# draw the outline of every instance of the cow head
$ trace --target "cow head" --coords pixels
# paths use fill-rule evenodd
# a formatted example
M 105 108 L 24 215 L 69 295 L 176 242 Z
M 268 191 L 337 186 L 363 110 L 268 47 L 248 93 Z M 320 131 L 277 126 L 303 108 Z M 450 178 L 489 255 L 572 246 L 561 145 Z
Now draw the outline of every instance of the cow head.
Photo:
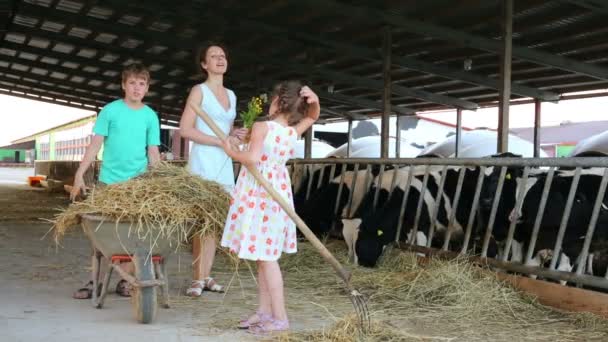
M 385 233 L 380 227 L 374 230 L 360 230 L 355 246 L 355 253 L 356 253 L 359 265 L 367 267 L 374 267 L 381 255 L 384 249 L 384 246 L 392 240 L 386 238 Z
M 495 218 L 493 231 L 497 240 L 505 239 L 512 214 L 512 210 L 515 206 L 517 191 L 517 179 L 521 177 L 523 173 L 523 167 L 508 167 L 506 171 L 500 199 Z M 480 228 L 485 230 L 489 222 L 492 207 L 495 195 L 496 195 L 500 178 L 501 167 L 487 167 L 486 174 L 480 196 L 479 204 Z M 522 157 L 511 153 L 504 153 L 492 157 L 498 158 L 511 157 Z

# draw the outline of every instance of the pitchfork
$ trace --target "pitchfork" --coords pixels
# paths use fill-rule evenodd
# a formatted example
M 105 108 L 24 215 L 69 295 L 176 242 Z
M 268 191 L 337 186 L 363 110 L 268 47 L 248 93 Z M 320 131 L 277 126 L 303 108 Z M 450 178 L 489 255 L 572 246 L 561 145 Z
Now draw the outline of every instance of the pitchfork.
M 362 331 L 370 330 L 371 325 L 371 320 L 365 297 L 357 290 L 353 288 L 350 282 L 351 277 L 351 273 L 342 266 L 341 264 L 314 234 L 306 224 L 282 197 L 263 177 L 255 167 L 250 168 L 245 165 L 248 170 L 272 197 L 292 219 L 303 234 L 308 240 L 318 251 L 325 260 L 330 264 L 337 274 L 343 281 L 349 293 L 349 297 L 353 305 L 358 318 L 360 327 Z M 226 136 L 209 117 L 206 113 L 193 103 L 188 104 L 200 118 L 208 125 L 218 138 L 224 140 Z

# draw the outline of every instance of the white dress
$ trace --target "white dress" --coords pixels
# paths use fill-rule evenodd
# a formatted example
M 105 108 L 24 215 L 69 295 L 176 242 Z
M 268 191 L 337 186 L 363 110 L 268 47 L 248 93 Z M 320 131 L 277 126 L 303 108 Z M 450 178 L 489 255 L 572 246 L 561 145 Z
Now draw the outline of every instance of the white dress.
M 190 172 L 207 180 L 215 181 L 223 185 L 227 192 L 231 192 L 235 185 L 232 160 L 221 147 L 193 143 L 192 148 L 189 155 L 188 168 Z M 203 110 L 226 135 L 228 135 L 233 122 L 236 116 L 236 96 L 231 90 L 227 89 L 230 106 L 229 110 L 225 110 L 213 93 L 203 82 L 200 86 L 203 97 L 201 106 Z M 203 133 L 212 136 L 216 136 L 209 127 L 198 115 L 196 118 L 195 127 Z
M 228 247 L 230 251 L 242 259 L 272 261 L 279 259 L 282 253 L 295 253 L 297 249 L 296 225 L 280 206 L 266 191 L 247 169 L 242 167 L 235 189 L 232 193 L 231 205 L 225 225 L 221 242 L 221 246 Z M 289 159 L 294 157 L 297 138 L 297 132 L 294 127 L 283 126 L 275 121 L 267 121 L 268 132 L 264 140 L 262 154 L 255 166 L 262 175 L 293 209 L 293 201 L 290 178 L 285 164 Z

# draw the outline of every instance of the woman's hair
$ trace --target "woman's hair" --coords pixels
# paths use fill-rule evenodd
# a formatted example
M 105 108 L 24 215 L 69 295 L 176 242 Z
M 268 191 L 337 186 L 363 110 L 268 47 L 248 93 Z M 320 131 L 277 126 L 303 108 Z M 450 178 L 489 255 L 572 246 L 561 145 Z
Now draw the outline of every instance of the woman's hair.
M 223 51 L 226 57 L 227 60 L 228 58 L 228 52 L 226 48 L 222 43 L 213 41 L 208 41 L 198 48 L 198 51 L 197 51 L 195 63 L 197 67 L 201 70 L 204 75 L 207 76 L 207 71 L 202 67 L 201 62 L 204 62 L 208 51 L 210 48 L 215 46 L 221 48 Z
M 304 85 L 299 81 L 285 81 L 275 85 L 272 96 L 272 100 L 274 100 L 276 96 L 278 106 L 276 114 L 282 114 L 286 116 L 289 125 L 294 125 L 301 121 L 305 116 L 308 110 L 308 104 L 305 98 L 300 96 L 300 91 Z

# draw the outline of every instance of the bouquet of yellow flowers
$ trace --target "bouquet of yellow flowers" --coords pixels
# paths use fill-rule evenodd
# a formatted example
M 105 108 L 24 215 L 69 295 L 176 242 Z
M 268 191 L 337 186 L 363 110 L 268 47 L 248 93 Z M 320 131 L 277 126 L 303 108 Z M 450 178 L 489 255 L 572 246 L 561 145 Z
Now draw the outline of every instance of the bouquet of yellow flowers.
M 259 96 L 255 96 L 248 102 L 247 110 L 240 113 L 240 117 L 243 122 L 243 127 L 250 130 L 252 126 L 256 119 L 262 112 L 262 105 L 266 102 L 265 98 L 265 94 Z

